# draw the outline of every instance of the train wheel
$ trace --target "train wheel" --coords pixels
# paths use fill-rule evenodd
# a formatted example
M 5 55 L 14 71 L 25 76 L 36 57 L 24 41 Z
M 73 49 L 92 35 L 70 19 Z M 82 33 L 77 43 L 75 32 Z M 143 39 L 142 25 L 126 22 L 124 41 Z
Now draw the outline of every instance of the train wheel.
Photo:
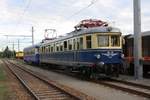
M 87 67 L 82 67 L 80 71 L 83 77 L 86 78 L 90 78 L 91 74 L 91 69 Z
M 119 77 L 119 73 L 120 65 L 116 64 L 118 65 L 112 65 L 113 69 L 113 76 L 118 77 Z
M 111 67 L 110 65 L 106 65 L 104 66 L 105 72 L 105 74 L 108 76 L 110 76 L 112 72 Z

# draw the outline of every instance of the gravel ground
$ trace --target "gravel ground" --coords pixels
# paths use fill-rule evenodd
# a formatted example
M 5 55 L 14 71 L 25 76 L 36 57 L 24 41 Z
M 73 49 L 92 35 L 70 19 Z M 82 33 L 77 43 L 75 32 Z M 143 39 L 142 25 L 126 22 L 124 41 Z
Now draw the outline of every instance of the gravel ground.
M 4 67 L 6 74 L 7 79 L 7 83 L 9 90 L 9 94 L 7 95 L 7 99 L 5 100 L 34 100 L 33 96 L 32 98 L 31 96 L 32 95 L 28 94 L 27 90 L 24 88 L 22 84 L 20 84 L 20 83 L 16 78 L 10 71 L 7 67 Z M 0 60 L 1 65 L 2 63 L 2 61 Z
M 138 80 L 134 80 L 136 79 L 132 76 L 120 75 L 121 76 L 117 79 L 122 80 L 123 80 L 135 83 L 137 83 L 145 85 L 150 86 L 150 79 L 146 79 Z
M 26 67 L 34 71 L 38 72 L 47 77 L 51 80 L 56 81 L 61 84 L 66 85 L 72 88 L 76 88 L 75 89 L 80 91 L 90 96 L 92 96 L 96 98 L 98 100 L 150 100 L 146 98 L 145 98 L 135 95 L 131 94 L 118 90 L 117 90 L 94 83 L 82 80 L 71 77 L 61 74 L 60 74 L 53 72 L 42 69 L 34 66 L 35 67 L 28 65 Z

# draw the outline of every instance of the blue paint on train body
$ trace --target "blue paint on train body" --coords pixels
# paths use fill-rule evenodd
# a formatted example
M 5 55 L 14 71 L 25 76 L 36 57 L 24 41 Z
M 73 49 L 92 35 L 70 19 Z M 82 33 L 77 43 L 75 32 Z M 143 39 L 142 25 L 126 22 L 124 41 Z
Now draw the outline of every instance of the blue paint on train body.
M 37 64 L 39 64 L 40 60 L 39 62 L 39 54 L 31 54 L 33 55 L 24 56 L 24 61 L 27 62 Z
M 24 49 L 24 61 L 29 63 L 38 64 L 40 63 L 40 58 L 39 60 L 40 56 L 38 52 L 35 52 L 35 50 L 33 52 L 33 49 L 37 49 L 39 48 L 39 45 L 35 45 Z M 31 51 L 32 51 L 32 52 L 31 53 Z
M 43 63 L 45 61 L 47 63 L 51 63 L 51 61 L 56 61 L 56 65 L 57 63 L 58 65 L 65 62 L 72 63 L 77 63 L 81 65 L 79 66 L 83 65 L 79 63 L 88 63 L 89 65 L 94 64 L 98 64 L 96 63 L 103 62 L 105 64 L 121 64 L 122 62 L 121 56 L 122 52 L 122 50 L 120 49 L 116 50 L 118 49 L 113 50 L 115 49 L 90 49 L 92 50 L 87 50 L 71 51 L 60 52 L 50 53 L 44 54 L 40 54 L 40 63 Z M 61 61 L 60 62 L 60 63 L 57 62 Z

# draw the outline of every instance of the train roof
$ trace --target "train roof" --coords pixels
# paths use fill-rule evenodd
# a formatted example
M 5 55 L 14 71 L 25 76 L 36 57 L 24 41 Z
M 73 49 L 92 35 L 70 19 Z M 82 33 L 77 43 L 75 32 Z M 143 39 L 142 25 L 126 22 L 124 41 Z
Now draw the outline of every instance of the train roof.
M 23 53 L 23 51 L 18 51 L 15 53 Z
M 144 31 L 146 32 L 142 32 L 141 35 L 144 36 L 150 36 L 150 31 Z M 129 34 L 129 35 L 124 36 L 128 38 L 133 38 L 134 35 L 133 34 Z
M 78 30 L 76 30 L 66 34 L 66 36 L 64 36 L 51 40 L 45 42 L 42 44 L 45 44 L 58 41 L 67 39 L 72 37 L 79 36 L 83 34 L 96 33 L 100 33 L 113 32 L 111 33 L 116 32 L 116 33 L 120 32 L 120 29 L 119 28 L 111 27 L 95 27 L 91 28 L 85 28 Z
M 39 44 L 35 44 L 35 45 L 24 48 L 24 50 L 28 50 L 34 48 L 39 48 L 41 44 L 40 42 Z

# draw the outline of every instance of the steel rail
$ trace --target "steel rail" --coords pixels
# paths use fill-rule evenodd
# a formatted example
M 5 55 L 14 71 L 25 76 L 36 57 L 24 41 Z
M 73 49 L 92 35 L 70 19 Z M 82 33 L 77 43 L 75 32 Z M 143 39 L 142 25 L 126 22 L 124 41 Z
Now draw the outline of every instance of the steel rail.
M 77 92 L 79 93 L 76 92 L 78 91 L 73 91 L 73 93 L 69 92 L 71 91 L 65 91 L 62 87 L 62 90 L 59 86 L 58 88 L 55 83 L 51 83 L 49 80 L 44 77 L 38 77 L 40 76 L 30 71 L 23 68 L 18 65 L 15 64 L 11 62 L 8 62 L 14 65 L 27 72 L 31 74 L 35 77 L 47 83 L 52 85 L 56 88 L 57 88 L 67 94 L 71 96 L 72 97 L 73 97 L 78 100 L 84 99 L 87 100 L 96 100 L 94 98 L 89 96 L 82 93 Z M 39 100 L 38 98 L 37 100 Z M 64 87 L 64 86 L 63 85 L 63 87 Z
M 107 79 L 107 81 L 105 80 L 101 80 L 89 79 L 85 79 L 88 81 L 99 84 L 113 88 L 118 90 L 122 90 L 122 91 L 137 95 L 148 98 L 150 98 L 150 93 L 139 91 L 135 89 L 128 88 L 117 85 L 116 85 L 109 83 L 109 81 L 118 83 L 130 86 L 133 86 L 133 88 L 139 88 L 143 89 L 150 90 L 150 86 L 140 84 L 131 82 L 118 80 L 113 79 L 109 78 L 111 79 Z M 82 79 L 82 77 L 76 74 L 69 73 L 63 72 L 65 71 L 54 70 L 54 72 L 60 73 L 73 77 L 80 79 Z
M 150 98 L 150 93 L 145 92 L 134 89 L 128 88 L 123 86 L 119 86 L 119 83 L 118 85 L 116 84 L 112 84 L 108 82 L 110 81 L 102 81 L 96 80 L 92 80 L 92 82 L 93 82 L 104 85 L 104 86 L 108 86 L 112 88 L 113 88 L 124 91 L 130 93 L 141 96 L 148 98 Z M 137 87 L 129 84 L 125 84 L 128 85 L 133 86 L 133 88 L 139 88 L 137 85 Z M 141 89 L 143 89 L 142 87 Z M 118 82 L 117 81 L 117 83 L 118 83 Z M 121 84 L 122 84 L 122 83 L 121 82 Z
M 25 85 L 27 84 L 23 81 L 25 80 L 23 80 L 18 76 L 20 75 L 17 75 L 13 69 L 9 67 L 9 65 L 4 61 L 3 60 L 4 64 L 8 67 L 6 68 L 10 68 L 9 69 L 12 73 L 12 75 L 13 73 L 20 82 L 28 91 L 36 100 L 40 100 L 36 95 L 28 86 L 29 85 Z

